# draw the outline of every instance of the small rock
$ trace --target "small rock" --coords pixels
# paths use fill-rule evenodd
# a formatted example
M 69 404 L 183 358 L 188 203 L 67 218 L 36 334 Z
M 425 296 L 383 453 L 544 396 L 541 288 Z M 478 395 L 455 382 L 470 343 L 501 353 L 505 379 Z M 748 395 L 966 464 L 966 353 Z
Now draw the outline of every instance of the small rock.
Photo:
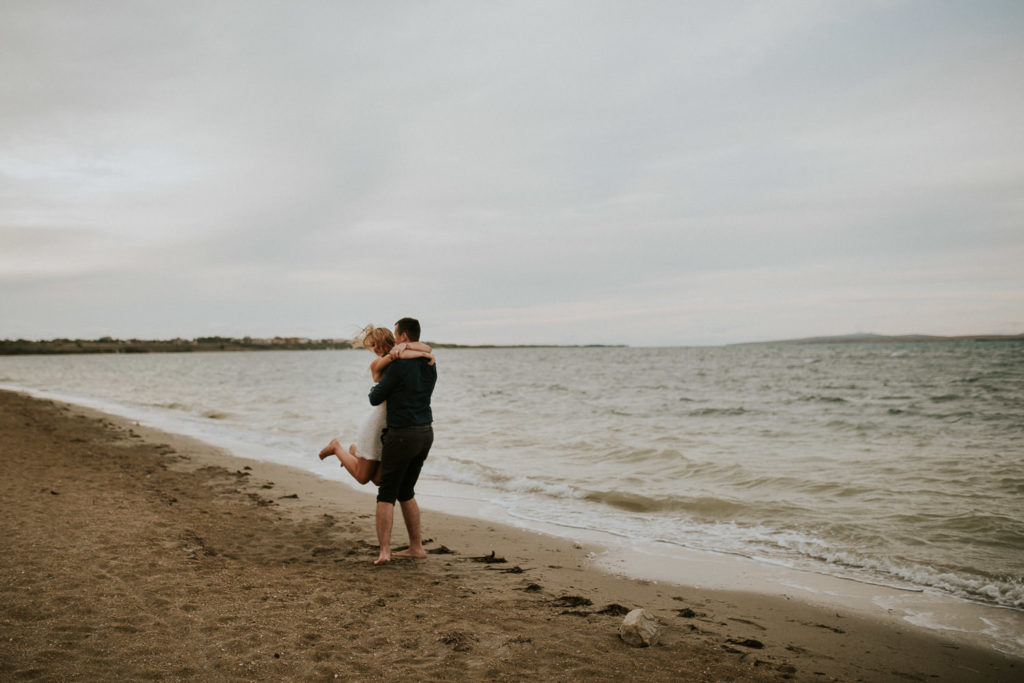
M 660 626 L 651 613 L 643 609 L 635 609 L 626 615 L 619 629 L 620 638 L 628 644 L 634 647 L 646 647 L 655 643 L 660 635 Z

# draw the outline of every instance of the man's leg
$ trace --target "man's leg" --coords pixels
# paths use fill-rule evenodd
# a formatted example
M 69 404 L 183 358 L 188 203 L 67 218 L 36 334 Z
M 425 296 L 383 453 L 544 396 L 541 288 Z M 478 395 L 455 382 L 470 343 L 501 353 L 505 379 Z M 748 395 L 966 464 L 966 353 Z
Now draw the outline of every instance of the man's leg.
M 378 491 L 376 519 L 378 538 L 380 545 L 380 554 L 375 564 L 381 564 L 391 559 L 390 544 L 395 501 L 402 502 L 403 517 L 410 532 L 410 549 L 425 553 L 422 548 L 418 505 L 414 501 L 407 514 L 405 502 L 414 499 L 414 486 L 433 439 L 432 430 L 424 432 L 396 429 L 388 429 L 382 439 L 381 479 Z
M 373 563 L 377 565 L 383 564 L 391 560 L 390 541 L 393 523 L 394 505 L 390 503 L 378 501 L 376 508 L 376 527 L 380 550 L 379 558 Z M 404 513 L 404 503 L 403 505 L 403 515 Z
M 394 554 L 395 557 L 408 557 L 422 559 L 427 558 L 427 553 L 423 547 L 422 540 L 420 517 L 420 511 L 415 498 L 400 502 L 404 522 L 409 536 L 409 546 L 407 550 L 399 551 Z
M 376 529 L 380 546 L 378 559 L 373 564 L 378 565 L 388 562 L 392 556 L 390 546 L 395 502 L 399 498 L 401 486 L 411 456 L 415 455 L 415 451 L 410 448 L 409 439 L 399 430 L 385 430 L 382 440 L 382 457 L 380 467 L 380 482 L 377 496 L 376 517 Z
M 425 559 L 427 555 L 422 544 L 422 538 L 419 507 L 415 499 L 415 485 L 418 480 L 422 467 L 429 453 L 433 439 L 433 434 L 431 430 L 419 434 L 419 451 L 414 459 L 410 462 L 399 488 L 398 500 L 401 505 L 403 517 L 409 538 L 409 545 L 408 549 L 395 554 L 396 557 L 408 557 L 420 559 Z

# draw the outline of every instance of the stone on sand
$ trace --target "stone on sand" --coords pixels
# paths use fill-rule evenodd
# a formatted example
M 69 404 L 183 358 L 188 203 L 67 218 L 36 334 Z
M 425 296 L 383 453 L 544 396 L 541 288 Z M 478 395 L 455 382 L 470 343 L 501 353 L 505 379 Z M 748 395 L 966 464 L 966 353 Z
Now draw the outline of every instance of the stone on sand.
M 619 629 L 620 638 L 628 644 L 634 647 L 646 647 L 655 643 L 660 634 L 660 626 L 652 614 L 645 609 L 634 609 L 626 615 Z

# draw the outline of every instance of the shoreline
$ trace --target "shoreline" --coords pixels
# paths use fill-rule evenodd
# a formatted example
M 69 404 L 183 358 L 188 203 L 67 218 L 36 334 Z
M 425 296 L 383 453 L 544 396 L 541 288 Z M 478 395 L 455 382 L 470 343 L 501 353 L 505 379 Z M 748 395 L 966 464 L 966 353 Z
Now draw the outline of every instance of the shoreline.
M 636 580 L 732 593 L 737 592 L 804 602 L 824 610 L 841 611 L 880 621 L 894 628 L 909 627 L 1024 660 L 1024 614 L 1014 609 L 965 599 L 916 587 L 907 587 L 849 577 L 757 559 L 745 555 L 696 549 L 665 542 L 636 541 L 590 528 L 512 517 L 501 507 L 480 500 L 426 493 L 420 495 L 420 505 L 425 508 L 512 527 L 523 532 L 546 535 L 572 543 L 584 543 L 590 550 L 590 568 L 627 580 Z
M 425 509 L 475 521 L 506 526 L 524 533 L 549 536 L 571 544 L 584 543 L 589 547 L 588 567 L 622 579 L 685 585 L 703 590 L 746 593 L 808 603 L 819 608 L 875 619 L 893 628 L 915 628 L 925 633 L 1024 660 L 1024 615 L 1020 611 L 917 588 L 868 581 L 757 559 L 744 555 L 702 550 L 666 543 L 635 543 L 625 538 L 586 527 L 558 525 L 554 523 L 511 516 L 505 508 L 481 497 L 473 488 L 447 482 L 439 489 L 427 479 L 417 488 L 420 505 Z M 120 413 L 118 404 L 108 405 L 103 400 L 78 404 L 78 397 L 44 390 L 0 386 L 0 391 L 13 391 L 91 411 L 132 424 L 135 429 L 152 429 L 157 439 L 173 435 L 195 440 L 198 446 L 218 449 L 228 457 L 251 448 L 259 453 L 251 462 L 270 463 L 310 476 L 358 496 L 366 496 L 372 510 L 372 495 L 367 487 L 358 487 L 332 458 L 323 463 L 311 456 L 308 467 L 275 455 L 274 447 L 221 438 L 200 432 L 191 434 L 178 431 L 182 426 L 143 411 Z
M 616 678 L 734 680 L 883 680 L 897 675 L 946 680 L 1014 680 L 1024 661 L 910 627 L 832 610 L 797 599 L 622 578 L 599 568 L 589 556 L 601 548 L 500 524 L 424 509 L 424 531 L 431 554 L 425 562 L 405 561 L 374 569 L 373 495 L 289 466 L 238 457 L 189 437 L 166 433 L 89 409 L 1 391 L 3 456 L 9 467 L 4 519 L 11 545 L 2 564 L 5 595 L 0 620 L 12 637 L 0 646 L 5 675 L 30 672 L 59 677 L 75 672 L 99 679 L 157 673 L 160 678 L 239 675 L 256 679 L 336 674 L 370 681 L 403 675 L 432 678 Z M 616 635 L 622 616 L 601 612 L 611 605 L 648 608 L 663 625 L 660 645 L 640 650 L 628 647 Z M 404 529 L 396 519 L 394 544 L 404 541 Z M 289 645 L 268 646 L 268 637 Z M 378 668 L 383 660 L 398 669 Z

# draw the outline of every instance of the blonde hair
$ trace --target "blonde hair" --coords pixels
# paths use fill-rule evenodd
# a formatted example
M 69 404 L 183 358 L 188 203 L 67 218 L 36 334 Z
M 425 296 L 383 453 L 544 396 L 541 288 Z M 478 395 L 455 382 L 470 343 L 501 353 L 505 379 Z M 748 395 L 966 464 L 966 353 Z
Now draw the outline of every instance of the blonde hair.
M 377 327 L 371 324 L 367 326 L 357 334 L 353 341 L 354 346 L 361 346 L 366 349 L 373 350 L 378 346 L 382 347 L 386 354 L 395 344 L 395 339 L 390 329 Z

